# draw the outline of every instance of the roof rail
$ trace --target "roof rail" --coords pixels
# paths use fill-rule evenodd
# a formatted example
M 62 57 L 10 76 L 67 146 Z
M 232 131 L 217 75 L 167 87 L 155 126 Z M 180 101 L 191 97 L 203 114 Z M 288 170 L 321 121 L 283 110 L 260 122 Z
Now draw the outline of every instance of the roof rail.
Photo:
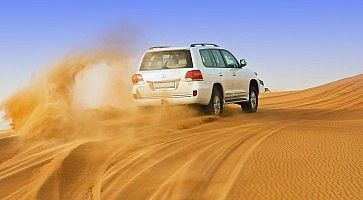
M 149 50 L 159 48 L 168 48 L 172 46 L 153 46 L 148 49 Z
M 194 43 L 190 45 L 190 47 L 201 46 L 208 46 L 206 45 L 210 46 L 219 47 L 218 45 L 210 43 Z

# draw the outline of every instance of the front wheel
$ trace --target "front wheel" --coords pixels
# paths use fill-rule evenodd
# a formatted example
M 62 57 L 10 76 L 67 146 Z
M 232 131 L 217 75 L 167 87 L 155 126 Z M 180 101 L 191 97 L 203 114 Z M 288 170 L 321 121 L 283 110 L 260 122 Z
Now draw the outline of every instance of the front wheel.
M 212 92 L 211 98 L 209 103 L 206 107 L 206 111 L 209 115 L 210 114 L 218 116 L 221 116 L 223 112 L 223 103 L 222 96 L 219 90 L 214 88 Z
M 249 101 L 247 102 L 242 103 L 241 106 L 242 110 L 247 113 L 255 113 L 257 111 L 258 105 L 258 93 L 256 88 L 255 87 L 251 87 L 249 91 Z

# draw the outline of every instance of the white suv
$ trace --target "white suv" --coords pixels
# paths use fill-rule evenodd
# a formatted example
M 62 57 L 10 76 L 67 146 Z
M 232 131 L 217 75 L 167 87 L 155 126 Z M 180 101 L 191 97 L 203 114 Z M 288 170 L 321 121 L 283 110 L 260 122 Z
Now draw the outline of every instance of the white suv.
M 232 103 L 241 105 L 242 110 L 249 113 L 256 112 L 258 105 L 258 94 L 265 91 L 263 82 L 257 78 L 257 73 L 246 69 L 247 62 L 243 59 L 238 62 L 236 58 L 228 51 L 214 44 L 209 44 L 201 43 L 199 44 L 192 44 L 188 47 L 164 47 L 166 46 L 152 47 L 146 51 L 140 64 L 138 71 L 132 77 L 132 81 L 133 85 L 132 94 L 134 101 L 138 106 L 153 106 L 165 104 L 177 105 L 180 104 L 200 104 L 210 114 L 217 115 L 221 115 L 223 111 L 223 105 Z

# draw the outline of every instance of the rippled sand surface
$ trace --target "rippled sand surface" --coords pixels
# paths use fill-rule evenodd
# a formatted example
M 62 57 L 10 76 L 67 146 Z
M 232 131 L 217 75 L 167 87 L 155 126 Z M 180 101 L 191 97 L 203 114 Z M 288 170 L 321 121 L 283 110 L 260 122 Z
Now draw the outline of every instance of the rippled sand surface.
M 189 108 L 163 108 L 145 111 L 141 114 L 133 112 L 124 113 L 110 109 L 101 109 L 88 112 L 83 118 L 87 123 L 80 123 L 83 127 L 81 136 L 65 139 L 48 137 L 41 139 L 23 139 L 15 132 L 9 131 L 0 133 L 0 199 L 171 199 L 363 199 L 363 74 L 317 87 L 301 91 L 263 94 L 261 98 L 259 111 L 254 114 L 244 114 L 237 105 L 226 106 L 224 117 L 218 118 L 200 115 Z M 74 132 L 78 129 L 66 127 L 62 130 L 58 128 L 53 130 L 56 136 L 59 131 Z

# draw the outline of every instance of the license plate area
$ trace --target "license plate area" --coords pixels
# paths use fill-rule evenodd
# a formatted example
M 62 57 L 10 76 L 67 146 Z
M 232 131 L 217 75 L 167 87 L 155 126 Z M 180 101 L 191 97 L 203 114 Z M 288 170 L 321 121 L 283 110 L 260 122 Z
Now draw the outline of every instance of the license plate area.
M 174 82 L 154 82 L 153 85 L 154 89 L 175 89 L 176 85 L 176 83 Z

